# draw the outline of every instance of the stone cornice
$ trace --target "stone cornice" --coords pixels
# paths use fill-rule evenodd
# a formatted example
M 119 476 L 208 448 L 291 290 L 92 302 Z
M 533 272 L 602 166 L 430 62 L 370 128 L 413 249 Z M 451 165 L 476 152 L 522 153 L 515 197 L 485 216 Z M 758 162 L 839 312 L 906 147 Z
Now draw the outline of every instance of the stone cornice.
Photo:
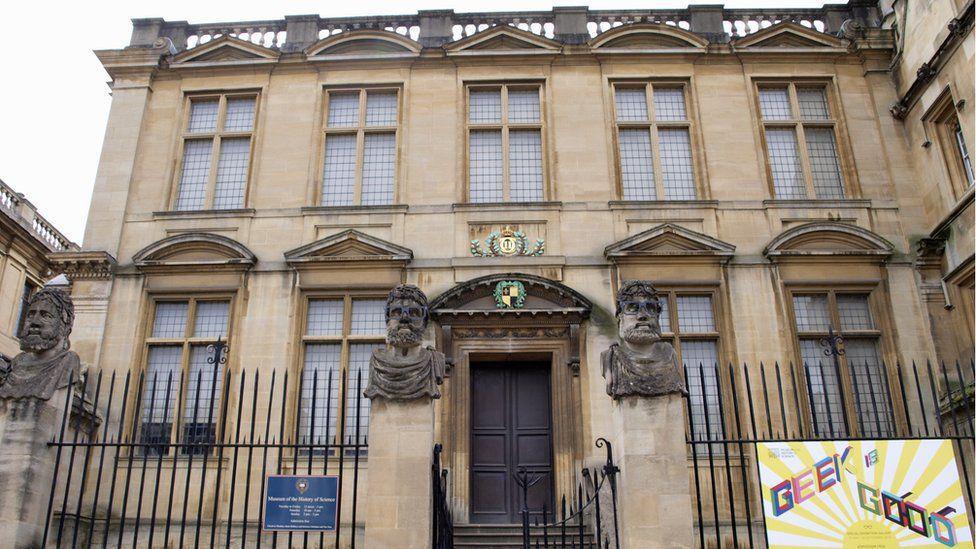
M 102 251 L 68 251 L 48 254 L 47 258 L 58 272 L 64 273 L 71 281 L 80 280 L 110 280 L 117 265 L 116 259 L 109 253 Z

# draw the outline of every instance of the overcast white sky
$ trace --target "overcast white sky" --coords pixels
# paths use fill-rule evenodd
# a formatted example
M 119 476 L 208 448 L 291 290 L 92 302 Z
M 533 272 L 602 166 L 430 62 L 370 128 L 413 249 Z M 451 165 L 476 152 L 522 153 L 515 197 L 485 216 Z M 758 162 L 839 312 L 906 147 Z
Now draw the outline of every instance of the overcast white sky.
M 589 5 L 592 9 L 659 8 L 680 8 L 690 4 L 716 4 L 722 0 L 530 0 L 423 0 L 409 1 L 359 0 L 351 2 L 245 0 L 225 1 L 196 0 L 72 2 L 19 1 L 8 0 L 0 5 L 0 150 L 0 178 L 33 202 L 46 217 L 70 238 L 81 243 L 110 104 L 107 76 L 91 50 L 125 47 L 131 32 L 130 18 L 153 17 L 194 22 L 233 21 L 282 18 L 286 14 L 313 14 L 340 16 L 412 13 L 419 9 L 453 9 L 458 12 L 550 9 L 554 5 Z M 824 2 L 807 0 L 725 0 L 726 7 L 818 7 Z

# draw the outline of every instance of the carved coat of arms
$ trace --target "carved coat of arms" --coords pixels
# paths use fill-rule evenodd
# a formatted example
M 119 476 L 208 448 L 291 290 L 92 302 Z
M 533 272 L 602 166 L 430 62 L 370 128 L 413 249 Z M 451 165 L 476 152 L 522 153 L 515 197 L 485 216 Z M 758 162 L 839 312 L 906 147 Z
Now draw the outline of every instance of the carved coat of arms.
M 545 239 L 537 239 L 533 248 L 530 251 L 527 237 L 521 230 L 517 230 L 510 226 L 506 226 L 502 230 L 490 233 L 484 242 L 485 249 L 482 248 L 481 241 L 472 239 L 470 249 L 472 256 L 480 257 L 538 256 L 544 255 L 545 250 Z
M 518 281 L 501 281 L 496 284 L 493 294 L 497 308 L 518 309 L 523 307 L 526 295 L 524 285 Z

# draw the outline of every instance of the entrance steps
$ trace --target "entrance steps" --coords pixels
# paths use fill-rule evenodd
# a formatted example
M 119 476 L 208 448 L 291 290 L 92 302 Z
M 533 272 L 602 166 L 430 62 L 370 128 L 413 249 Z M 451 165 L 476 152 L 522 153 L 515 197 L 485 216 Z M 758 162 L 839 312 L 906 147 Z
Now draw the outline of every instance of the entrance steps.
M 518 524 L 513 525 L 499 524 L 454 524 L 454 549 L 500 549 L 523 548 L 522 531 L 522 526 Z M 548 547 L 581 547 L 578 529 L 567 527 L 565 538 L 558 531 L 554 531 L 550 528 L 548 532 Z M 539 547 L 546 547 L 544 533 L 542 527 L 530 527 L 530 547 L 535 549 L 537 542 Z M 591 547 L 595 543 L 593 533 L 590 528 L 584 526 L 582 547 Z

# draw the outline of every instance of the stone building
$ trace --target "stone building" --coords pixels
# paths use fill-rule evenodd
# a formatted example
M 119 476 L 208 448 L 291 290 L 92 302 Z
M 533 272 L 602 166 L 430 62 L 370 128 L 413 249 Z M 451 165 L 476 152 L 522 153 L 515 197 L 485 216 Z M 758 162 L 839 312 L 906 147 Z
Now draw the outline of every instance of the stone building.
M 927 394 L 895 398 L 889 391 L 912 361 L 971 359 L 973 350 L 973 142 L 973 2 L 962 0 L 851 0 L 819 9 L 734 10 L 712 5 L 676 10 L 604 11 L 573 7 L 526 13 L 456 13 L 448 9 L 394 17 L 327 18 L 300 14 L 279 21 L 204 24 L 138 18 L 129 46 L 95 52 L 111 78 L 112 104 L 82 252 L 60 256 L 76 295 L 92 305 L 77 314 L 73 345 L 94 370 L 185 378 L 192 392 L 212 381 L 204 346 L 227 341 L 229 371 L 290 372 L 292 387 L 280 417 L 295 433 L 315 430 L 297 419 L 308 407 L 314 371 L 331 380 L 313 391 L 332 391 L 329 432 L 350 434 L 355 378 L 384 337 L 383 296 L 398 282 L 415 283 L 431 297 L 430 341 L 447 355 L 448 369 L 434 425 L 452 481 L 450 503 L 457 523 L 518 522 L 511 454 L 496 449 L 531 436 L 554 494 L 570 492 L 579 467 L 595 454 L 591 441 L 611 430 L 599 356 L 616 337 L 613 293 L 624 279 L 651 279 L 663 298 L 662 328 L 689 369 L 690 430 L 718 438 L 732 425 L 719 400 L 740 398 L 744 380 L 758 387 L 766 382 L 757 366 L 779 363 L 789 382 L 766 413 L 804 433 L 862 437 L 895 436 L 932 402 Z M 145 396 L 122 420 L 125 429 L 162 448 L 184 435 L 161 417 L 190 413 L 189 401 Z M 829 332 L 843 336 L 845 353 L 835 374 L 818 367 Z M 514 419 L 523 413 L 537 420 L 524 433 Z M 500 431 L 486 413 L 502 409 Z M 204 497 L 232 498 L 225 486 Z
M 54 266 L 48 256 L 54 252 L 76 251 L 79 247 L 68 239 L 40 214 L 31 202 L 22 194 L 17 192 L 0 179 L 0 358 L 11 358 L 19 352 L 18 335 L 23 319 L 24 305 L 31 294 L 39 289 L 55 275 Z

